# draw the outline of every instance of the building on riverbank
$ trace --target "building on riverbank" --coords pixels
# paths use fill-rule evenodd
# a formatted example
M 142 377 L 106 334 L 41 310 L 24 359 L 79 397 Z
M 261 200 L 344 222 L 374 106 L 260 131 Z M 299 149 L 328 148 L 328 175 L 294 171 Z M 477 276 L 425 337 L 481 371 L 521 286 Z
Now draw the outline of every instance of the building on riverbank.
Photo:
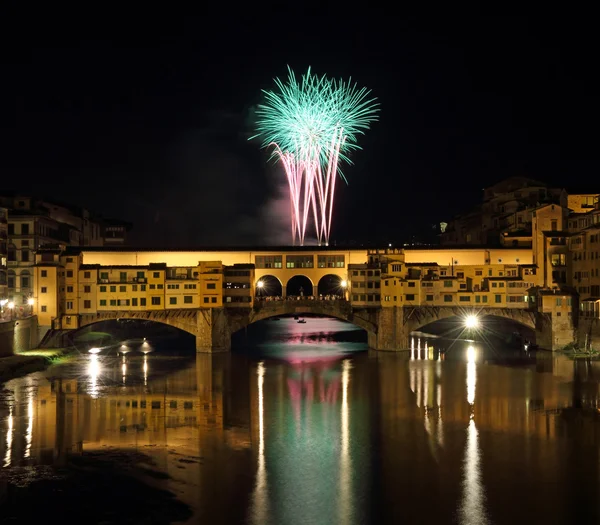
M 1 194 L 0 200 L 0 297 L 13 305 L 14 315 L 30 315 L 34 286 L 34 252 L 45 245 L 78 246 L 97 246 L 123 244 L 126 238 L 126 232 L 132 227 L 128 223 L 112 220 L 108 221 L 84 208 L 36 198 L 29 195 L 11 194 Z M 1 264 L 4 259 L 7 269 L 3 273 Z M 4 235 L 2 217 L 4 215 L 6 230 Z M 2 281 L 4 277 L 5 289 L 4 295 Z

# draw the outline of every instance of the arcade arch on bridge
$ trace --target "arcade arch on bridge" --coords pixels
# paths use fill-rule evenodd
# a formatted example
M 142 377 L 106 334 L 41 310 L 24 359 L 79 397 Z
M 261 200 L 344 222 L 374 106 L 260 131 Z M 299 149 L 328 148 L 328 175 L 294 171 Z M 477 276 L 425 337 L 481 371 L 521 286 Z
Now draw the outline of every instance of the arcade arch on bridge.
M 338 275 L 334 274 L 326 274 L 320 278 L 319 282 L 318 282 L 316 295 L 326 297 L 326 296 L 345 297 L 345 293 L 347 289 L 347 281 Z
M 286 285 L 286 296 L 291 297 L 310 297 L 314 295 L 314 286 L 312 280 L 308 277 L 304 275 L 295 275 L 289 279 Z
M 255 287 L 256 293 L 256 297 L 259 299 L 274 297 L 282 297 L 283 293 L 283 286 L 281 280 L 275 276 L 267 274 L 268 275 L 264 275 L 257 280 Z

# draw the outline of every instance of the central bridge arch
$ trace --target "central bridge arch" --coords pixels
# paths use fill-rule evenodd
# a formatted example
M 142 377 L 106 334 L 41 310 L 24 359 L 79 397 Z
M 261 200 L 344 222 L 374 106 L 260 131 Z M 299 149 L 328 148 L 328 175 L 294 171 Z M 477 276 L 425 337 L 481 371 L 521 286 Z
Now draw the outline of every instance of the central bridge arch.
M 256 322 L 275 317 L 308 314 L 336 318 L 353 324 L 365 330 L 370 338 L 376 336 L 377 330 L 377 319 L 375 311 L 353 309 L 346 300 L 313 300 L 307 299 L 291 300 L 258 301 L 249 314 L 230 314 L 230 325 L 232 333 L 244 328 Z

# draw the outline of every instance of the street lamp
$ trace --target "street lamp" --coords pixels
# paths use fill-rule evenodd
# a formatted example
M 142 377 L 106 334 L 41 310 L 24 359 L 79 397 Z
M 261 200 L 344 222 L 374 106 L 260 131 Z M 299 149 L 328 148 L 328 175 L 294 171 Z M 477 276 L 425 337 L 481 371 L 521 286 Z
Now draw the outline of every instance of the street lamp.
M 15 305 L 15 303 L 11 301 L 9 302 L 8 302 L 7 306 L 11 313 L 10 319 L 12 320 L 13 318 L 13 312 Z
M 347 280 L 343 279 L 342 279 L 340 283 L 340 285 L 343 291 L 343 299 L 346 300 L 347 300 L 347 296 L 346 295 L 348 284 Z
M 35 301 L 34 301 L 33 297 L 29 297 L 27 303 L 29 305 L 30 309 L 30 315 L 33 315 L 33 306 Z
M 470 314 L 471 315 L 467 315 L 464 321 L 465 328 L 470 329 L 474 329 L 479 327 L 479 320 L 476 315 Z
M 258 292 L 258 293 L 259 298 L 261 294 L 264 289 L 264 284 L 265 284 L 263 280 L 258 280 L 260 281 L 257 281 L 256 285 Z

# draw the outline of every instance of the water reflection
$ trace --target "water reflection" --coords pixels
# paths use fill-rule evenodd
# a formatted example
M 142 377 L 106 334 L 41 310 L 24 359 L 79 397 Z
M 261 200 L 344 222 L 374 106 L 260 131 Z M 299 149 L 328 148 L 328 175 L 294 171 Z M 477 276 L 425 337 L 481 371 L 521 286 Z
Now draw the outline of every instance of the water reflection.
M 467 401 L 472 407 L 475 401 L 476 377 L 475 349 L 471 344 L 467 349 L 467 376 L 466 380 L 467 390 Z
M 528 356 L 511 367 L 498 360 L 490 362 L 491 351 L 477 343 L 454 344 L 450 350 L 443 341 L 415 337 L 408 353 L 353 353 L 340 341 L 303 348 L 294 341 L 286 345 L 281 321 L 277 324 L 279 352 L 267 342 L 267 357 L 197 355 L 190 360 L 169 360 L 156 355 L 125 359 L 92 356 L 8 383 L 0 399 L 0 456 L 6 469 L 20 465 L 63 462 L 70 456 L 110 450 L 137 451 L 151 456 L 153 468 L 166 476 L 152 480 L 194 509 L 193 523 L 293 524 L 298 523 L 449 523 L 478 524 L 528 522 L 560 523 L 597 521 L 598 513 L 600 423 L 597 418 L 599 363 L 573 362 L 552 354 Z
M 101 373 L 101 369 L 100 358 L 97 354 L 91 354 L 89 357 L 90 361 L 88 367 L 89 383 L 89 387 L 88 394 L 93 398 L 97 398 L 99 391 L 99 377 Z
M 266 522 L 269 514 L 268 503 L 268 495 L 266 465 L 265 461 L 264 418 L 264 379 L 265 371 L 264 362 L 259 362 L 257 369 L 258 405 L 258 420 L 259 428 L 258 451 L 258 465 L 255 485 L 253 507 L 253 522 L 258 524 Z
M 350 415 L 348 395 L 351 364 L 349 359 L 343 360 L 342 373 L 342 394 L 341 417 L 341 443 L 340 466 L 339 511 L 339 523 L 350 523 L 352 514 L 352 487 L 350 445 L 350 436 L 349 419 Z
M 9 414 L 7 420 L 7 426 L 5 446 L 5 452 L 4 456 L 3 467 L 7 467 L 11 465 L 12 455 L 12 448 L 14 425 L 13 407 L 11 404 L 9 407 Z
M 461 523 L 468 525 L 484 525 L 488 523 L 485 506 L 484 485 L 483 485 L 481 469 L 481 460 L 479 447 L 478 434 L 474 420 L 471 420 L 468 425 L 463 468 L 463 493 L 462 504 L 460 508 Z

